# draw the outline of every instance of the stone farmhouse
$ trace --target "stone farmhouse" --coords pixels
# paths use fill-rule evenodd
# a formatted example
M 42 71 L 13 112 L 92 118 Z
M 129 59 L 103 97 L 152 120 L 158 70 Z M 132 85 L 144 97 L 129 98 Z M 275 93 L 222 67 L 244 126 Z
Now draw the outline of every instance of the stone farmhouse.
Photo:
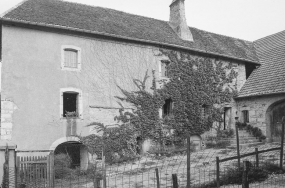
M 44 154 L 59 149 L 77 150 L 74 157 L 81 164 L 86 163 L 88 159 L 88 153 L 86 148 L 78 143 L 77 135 L 83 136 L 94 133 L 94 128 L 85 126 L 94 121 L 110 125 L 116 124 L 114 117 L 118 112 L 119 107 L 114 96 L 120 95 L 120 91 L 117 86 L 130 90 L 135 89 L 132 78 L 142 78 L 147 70 L 154 70 L 157 80 L 165 78 L 165 57 L 161 56 L 159 49 L 166 49 L 186 52 L 196 57 L 205 57 L 221 61 L 225 64 L 233 63 L 233 68 L 238 74 L 235 83 L 240 95 L 229 103 L 224 105 L 224 129 L 234 127 L 236 116 L 241 121 L 260 127 L 270 142 L 274 140 L 280 128 L 281 118 L 285 113 L 285 31 L 252 42 L 212 33 L 187 26 L 185 15 L 184 0 L 173 0 L 170 6 L 170 18 L 168 22 L 145 17 L 105 8 L 90 6 L 58 0 L 26 0 L 6 13 L 1 18 L 0 41 L 2 71 L 1 106 L 1 140 L 10 140 L 17 145 L 17 150 L 23 152 L 35 152 Z M 76 111 L 78 116 L 71 124 L 66 117 L 65 111 Z M 168 113 L 162 110 L 161 114 Z

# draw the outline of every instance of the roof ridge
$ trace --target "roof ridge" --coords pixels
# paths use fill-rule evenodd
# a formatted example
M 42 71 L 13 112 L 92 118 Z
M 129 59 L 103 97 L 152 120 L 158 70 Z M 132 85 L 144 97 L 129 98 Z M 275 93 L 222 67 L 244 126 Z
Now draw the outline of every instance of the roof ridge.
M 0 13 L 0 18 L 4 17 L 6 14 L 17 8 L 23 4 L 24 3 L 30 0 L 23 0 L 17 4 L 9 9 L 5 11 L 1 14 Z
M 273 36 L 278 35 L 284 32 L 285 35 L 285 30 L 283 30 L 276 33 L 272 34 L 271 34 L 267 36 L 261 38 L 254 41 L 253 42 L 255 43 L 260 42 L 265 39 L 271 37 L 275 37 Z
M 60 1 L 73 4 L 86 6 L 91 7 L 99 7 L 104 9 L 108 9 L 114 11 L 121 12 L 127 14 L 141 17 L 155 20 L 164 22 L 169 23 L 169 21 L 159 19 L 151 17 L 144 16 L 136 14 L 123 11 L 115 9 L 99 6 L 96 6 L 82 3 L 72 2 L 71 2 L 67 0 L 57 0 Z M 212 32 L 211 32 L 197 28 L 196 27 L 192 27 L 188 25 L 189 28 L 193 28 L 199 30 L 209 33 L 218 35 L 231 38 L 240 40 L 248 42 L 253 43 L 253 41 L 250 41 L 234 37 L 226 35 L 216 33 Z
M 155 18 L 151 17 L 144 16 L 133 13 L 126 12 L 124 11 L 111 8 L 100 6 L 98 6 L 87 4 L 75 2 L 72 2 L 68 0 L 56 0 L 54 1 L 59 1 L 72 4 L 76 4 L 77 5 L 90 7 L 97 8 L 101 8 L 110 10 L 119 12 L 135 16 L 137 16 L 141 17 L 155 20 L 164 22 L 168 22 L 168 21 Z

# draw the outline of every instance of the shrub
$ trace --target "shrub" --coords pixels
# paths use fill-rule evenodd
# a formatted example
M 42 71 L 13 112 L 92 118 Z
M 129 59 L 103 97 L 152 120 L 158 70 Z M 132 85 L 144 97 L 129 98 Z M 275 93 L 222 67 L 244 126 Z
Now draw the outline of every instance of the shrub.
M 206 144 L 206 148 L 215 148 L 216 146 L 216 141 L 206 141 L 205 144 Z
M 263 165 L 258 168 L 254 167 L 251 163 L 250 168 L 250 169 L 248 173 L 248 179 L 249 183 L 256 182 L 258 182 L 266 180 L 271 173 L 284 173 L 284 171 L 280 169 L 278 165 L 274 164 L 269 164 Z M 242 184 L 243 167 L 239 168 L 236 166 L 227 170 L 226 173 L 222 174 L 221 178 L 220 179 L 220 184 L 221 186 L 225 185 L 234 184 Z M 213 181 L 200 185 L 196 185 L 192 187 L 194 188 L 213 188 L 217 186 L 217 184 L 216 180 L 213 180 Z
M 237 122 L 236 125 L 237 123 L 238 128 L 242 130 L 246 129 L 247 125 L 246 123 Z
M 267 139 L 266 138 L 265 134 L 264 136 L 260 128 L 251 126 L 252 125 L 247 125 L 245 129 L 247 132 L 251 133 L 254 137 L 259 138 L 260 141 Z
M 70 169 L 72 161 L 70 157 L 66 154 L 62 153 L 58 154 L 57 153 L 54 157 L 54 162 L 55 174 L 55 178 L 58 179 L 64 178 L 68 176 L 70 176 L 70 174 L 72 170 Z
M 229 140 L 218 140 L 216 143 L 216 148 L 227 148 L 225 147 L 230 146 L 230 144 L 231 144 Z
M 226 146 L 230 146 L 231 142 L 228 140 L 219 140 L 215 141 L 207 141 L 205 142 L 206 146 L 206 148 L 217 148 L 222 149 L 228 147 Z
M 229 129 L 225 130 L 220 130 L 218 133 L 217 137 L 220 138 L 229 138 L 233 137 L 234 133 L 234 130 L 232 129 Z

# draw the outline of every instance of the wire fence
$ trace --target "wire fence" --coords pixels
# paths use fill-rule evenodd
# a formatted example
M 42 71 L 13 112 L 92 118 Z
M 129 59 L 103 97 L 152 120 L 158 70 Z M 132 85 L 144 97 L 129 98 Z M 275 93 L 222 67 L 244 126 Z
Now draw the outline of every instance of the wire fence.
M 87 170 L 83 170 L 78 167 L 55 167 L 55 188 L 66 187 L 104 187 L 104 182 L 106 187 L 111 188 L 169 188 L 175 187 L 173 178 L 177 176 L 177 183 L 180 188 L 186 187 L 187 183 L 187 155 L 185 150 L 178 153 L 162 155 L 147 154 L 143 156 L 138 160 L 131 161 L 117 164 L 106 164 L 106 169 L 100 161 Z M 217 187 L 217 175 L 218 173 L 220 187 L 241 187 L 243 171 L 243 168 L 238 168 L 237 158 L 219 163 L 219 168 L 217 171 L 217 157 L 221 160 L 238 155 L 236 149 L 217 149 L 209 148 L 201 151 L 191 152 L 190 159 L 190 175 L 191 187 L 196 188 Z M 250 161 L 250 167 L 249 174 L 250 182 L 250 187 L 285 187 L 285 180 L 283 172 L 280 168 L 280 149 L 257 154 L 259 166 L 256 165 L 256 155 L 245 156 L 240 161 Z M 240 155 L 256 152 L 255 147 L 240 148 Z M 258 147 L 259 151 L 280 147 L 280 145 L 265 144 Z

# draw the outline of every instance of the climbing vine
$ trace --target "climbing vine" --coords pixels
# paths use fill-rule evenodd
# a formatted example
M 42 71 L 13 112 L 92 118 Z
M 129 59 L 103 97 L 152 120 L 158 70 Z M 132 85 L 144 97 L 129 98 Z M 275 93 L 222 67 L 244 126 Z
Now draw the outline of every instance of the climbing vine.
M 237 73 L 233 68 L 233 64 L 216 60 L 212 58 L 194 57 L 187 53 L 181 53 L 173 51 L 161 50 L 162 54 L 168 57 L 170 62 L 167 69 L 168 69 L 169 80 L 159 91 L 160 95 L 165 99 L 170 98 L 173 100 L 174 104 L 173 110 L 171 118 L 172 122 L 167 125 L 172 127 L 179 136 L 193 135 L 196 134 L 200 135 L 211 128 L 214 122 L 222 122 L 223 106 L 224 103 L 230 103 L 232 99 L 237 93 L 236 86 L 234 82 L 237 77 Z
M 142 80 L 134 79 L 133 82 L 137 89 L 133 91 L 126 90 L 118 86 L 123 96 L 116 96 L 121 106 L 119 115 L 115 117 L 119 124 L 118 128 L 112 129 L 107 129 L 102 123 L 94 123 L 89 126 L 96 126 L 103 132 L 102 136 L 92 135 L 82 138 L 82 142 L 91 150 L 93 149 L 95 153 L 100 152 L 105 146 L 105 154 L 110 153 L 109 157 L 116 152 L 124 151 L 131 155 L 135 155 L 135 150 L 138 144 L 135 138 L 139 137 L 141 141 L 149 139 L 161 144 L 162 145 L 168 141 L 175 141 L 183 139 L 189 135 L 200 135 L 207 131 L 212 127 L 214 122 L 222 122 L 223 106 L 224 103 L 230 103 L 232 99 L 237 93 L 235 81 L 236 81 L 237 73 L 230 62 L 224 62 L 211 58 L 193 56 L 188 53 L 179 52 L 168 50 L 160 50 L 160 55 L 166 57 L 169 62 L 167 68 L 167 79 L 163 80 L 157 77 L 158 73 L 152 70 L 152 83 L 151 87 L 147 85 L 147 80 L 150 78 L 148 70 Z M 165 103 L 169 98 L 173 102 L 171 112 L 162 118 L 160 113 Z M 123 107 L 126 102 L 132 107 L 131 110 Z M 161 88 L 161 82 L 163 83 Z
M 134 84 L 138 87 L 138 91 L 127 91 L 120 88 L 125 97 L 116 97 L 121 100 L 132 104 L 136 108 L 131 112 L 124 112 L 123 107 L 119 115 L 116 119 L 125 123 L 131 123 L 140 134 L 143 139 L 151 139 L 157 141 L 167 140 L 174 136 L 183 138 L 188 135 L 201 134 L 210 129 L 214 122 L 222 122 L 223 104 L 231 102 L 232 98 L 237 94 L 236 85 L 234 82 L 237 76 L 237 72 L 233 68 L 233 64 L 220 61 L 213 58 L 197 57 L 191 55 L 187 53 L 178 52 L 169 50 L 160 50 L 162 56 L 166 56 L 169 60 L 167 71 L 168 79 L 164 80 L 158 80 L 153 72 L 152 92 L 146 89 L 146 81 L 149 77 L 147 73 L 143 81 L 134 80 Z M 171 99 L 173 102 L 171 113 L 163 118 L 159 117 L 159 109 L 163 108 L 166 99 Z M 166 130 L 175 130 L 171 137 Z M 163 82 L 163 87 L 157 88 L 158 82 Z

